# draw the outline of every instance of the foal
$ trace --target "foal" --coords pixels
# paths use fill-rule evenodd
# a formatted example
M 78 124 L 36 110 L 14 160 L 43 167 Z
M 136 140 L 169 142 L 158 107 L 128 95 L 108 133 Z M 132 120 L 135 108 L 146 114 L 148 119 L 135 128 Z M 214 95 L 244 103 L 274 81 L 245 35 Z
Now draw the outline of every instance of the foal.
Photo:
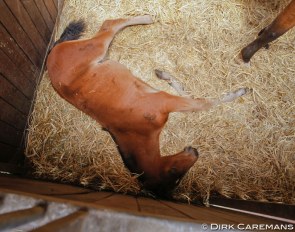
M 221 103 L 231 101 L 245 94 L 248 89 L 240 89 L 226 95 L 220 99 L 206 99 L 202 98 L 194 99 L 188 97 L 174 96 L 162 91 L 155 89 L 134 76 L 124 65 L 112 60 L 104 60 L 110 44 L 117 32 L 128 26 L 142 24 L 149 24 L 153 22 L 151 16 L 139 16 L 128 19 L 106 20 L 96 35 L 90 39 L 77 40 L 85 28 L 82 21 L 70 23 L 49 54 L 47 61 L 47 66 L 52 85 L 59 95 L 77 108 L 90 116 L 101 124 L 103 128 L 109 132 L 117 145 L 120 154 L 127 168 L 133 173 L 141 174 L 139 178 L 145 188 L 160 194 L 173 189 L 182 177 L 198 159 L 198 153 L 195 148 L 187 147 L 182 151 L 174 155 L 161 157 L 159 146 L 159 135 L 171 112 L 199 111 L 206 110 Z M 167 79 L 167 73 L 157 71 L 158 78 Z

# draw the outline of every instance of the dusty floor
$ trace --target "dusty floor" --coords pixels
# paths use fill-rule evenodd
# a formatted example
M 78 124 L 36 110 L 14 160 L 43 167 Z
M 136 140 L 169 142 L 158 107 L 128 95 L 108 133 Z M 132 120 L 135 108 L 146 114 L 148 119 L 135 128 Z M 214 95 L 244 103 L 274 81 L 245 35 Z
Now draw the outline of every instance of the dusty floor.
M 123 63 L 138 77 L 156 88 L 175 94 L 174 90 L 166 83 L 156 79 L 154 72 L 155 68 L 167 71 L 176 76 L 195 97 L 217 97 L 224 93 L 245 86 L 253 89 L 253 93 L 238 100 L 201 113 L 172 113 L 161 137 L 161 150 L 163 155 L 174 154 L 189 145 L 197 147 L 200 153 L 200 159 L 185 177 L 175 192 L 175 197 L 186 200 L 201 199 L 206 202 L 210 198 L 210 194 L 217 192 L 223 196 L 291 203 L 295 203 L 295 47 L 295 30 L 291 30 L 272 44 L 268 50 L 262 49 L 254 56 L 249 65 L 244 65 L 239 56 L 240 50 L 254 39 L 259 31 L 270 23 L 287 4 L 288 0 L 279 1 L 235 0 L 225 1 L 207 0 L 176 1 L 168 0 L 141 1 L 74 0 L 67 1 L 59 24 L 57 35 L 59 36 L 64 28 L 71 20 L 83 18 L 87 21 L 87 31 L 84 38 L 92 36 L 105 19 L 149 14 L 153 16 L 155 23 L 148 26 L 137 26 L 128 28 L 117 35 L 110 49 L 109 58 Z M 68 104 L 55 93 L 46 74 L 40 84 L 29 132 L 26 154 L 34 169 L 34 176 L 69 182 L 75 182 L 98 189 L 111 189 L 115 191 L 138 193 L 140 189 L 135 177 L 125 169 L 111 137 L 94 121 Z

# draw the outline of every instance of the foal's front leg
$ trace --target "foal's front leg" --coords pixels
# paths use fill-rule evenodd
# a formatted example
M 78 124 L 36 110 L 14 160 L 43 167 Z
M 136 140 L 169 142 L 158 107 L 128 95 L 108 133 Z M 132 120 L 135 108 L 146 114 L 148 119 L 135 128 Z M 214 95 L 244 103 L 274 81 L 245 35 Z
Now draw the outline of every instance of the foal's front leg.
M 165 107 L 168 112 L 175 112 L 196 111 L 200 111 L 207 110 L 213 107 L 223 103 L 230 102 L 252 91 L 248 88 L 242 88 L 235 90 L 237 91 L 230 92 L 218 98 L 213 99 L 201 98 L 194 99 L 186 96 L 189 96 L 188 92 L 184 89 L 180 82 L 177 80 L 170 74 L 166 72 L 155 70 L 157 77 L 168 82 L 181 96 L 176 96 L 165 93 L 165 97 L 166 103 Z
M 167 72 L 161 71 L 156 69 L 155 71 L 156 75 L 159 79 L 164 80 L 172 87 L 175 89 L 180 96 L 189 96 L 189 94 L 184 88 L 182 85 L 177 79 Z
M 201 98 L 191 99 L 193 98 L 175 96 L 171 95 L 167 97 L 166 106 L 165 106 L 168 112 L 187 112 L 191 111 L 194 112 L 208 110 L 213 107 L 219 105 L 223 103 L 230 102 L 252 91 L 248 88 L 240 88 L 235 91 L 227 93 L 226 95 L 222 96 L 218 99 L 219 98 L 208 99 L 210 98 Z

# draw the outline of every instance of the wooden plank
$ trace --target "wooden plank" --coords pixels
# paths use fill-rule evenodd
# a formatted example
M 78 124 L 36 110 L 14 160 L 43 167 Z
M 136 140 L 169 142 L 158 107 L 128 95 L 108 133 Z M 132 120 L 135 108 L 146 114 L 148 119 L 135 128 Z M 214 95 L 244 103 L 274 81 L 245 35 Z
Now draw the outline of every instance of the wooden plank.
M 22 167 L 24 160 L 24 155 L 22 146 L 23 144 L 23 139 L 22 135 L 20 135 L 18 139 L 19 139 L 19 143 L 16 145 L 12 145 L 5 143 L 0 142 L 0 171 L 1 171 L 18 174 L 23 173 L 23 167 Z M 18 133 L 21 134 L 20 132 Z M 12 136 L 14 135 L 9 135 Z
M 32 21 L 32 20 L 24 7 L 22 3 L 22 1 L 14 0 L 4 0 L 5 2 L 8 6 L 15 17 L 26 33 L 28 37 L 36 48 L 38 53 L 39 53 L 41 58 L 42 58 L 46 51 L 46 44 L 39 32 Z
M 27 121 L 26 115 L 25 115 L 21 113 L 2 99 L 0 97 L 0 110 L 1 108 L 0 115 L 0 121 L 6 122 L 8 124 L 16 128 L 17 129 L 22 130 L 25 128 Z
M 102 199 L 109 197 L 114 194 L 111 192 L 91 192 L 87 193 L 74 194 L 68 195 L 59 195 L 60 198 L 63 198 L 69 200 L 76 200 L 82 202 L 96 202 Z
M 7 124 L 2 121 L 0 121 L 0 132 L 1 130 L 0 137 L 0 142 L 3 143 L 16 147 L 17 147 L 20 145 L 22 138 L 22 131 L 18 130 L 15 128 Z
M 127 211 L 125 210 L 131 211 L 138 212 L 138 205 L 135 197 L 126 195 L 118 194 L 113 194 L 113 195 L 107 198 L 102 199 L 97 201 L 95 204 L 106 207 L 111 208 L 118 210 L 122 210 Z
M 0 46 L 3 51 L 18 67 L 26 77 L 30 80 L 34 80 L 34 78 L 31 78 L 37 76 L 38 70 L 38 69 L 31 61 L 26 55 L 23 50 L 19 47 L 16 41 L 12 38 L 8 32 L 0 22 L 0 34 L 1 42 Z
M 5 28 L 6 28 L 9 33 L 15 40 L 25 53 L 30 59 L 37 67 L 41 67 L 42 63 L 42 58 L 41 60 L 40 55 L 37 50 L 34 46 L 30 39 L 28 39 L 28 35 L 26 33 L 17 21 L 4 1 L 0 1 L 0 21 Z
M 24 174 L 24 170 L 22 165 L 20 164 L 7 163 L 7 162 L 5 163 L 1 163 L 0 161 L 0 169 L 3 173 L 4 172 L 10 173 L 23 175 Z M 0 147 L 1 149 L 1 145 L 0 143 Z
M 55 7 L 58 11 L 58 1 L 60 0 L 53 0 L 53 2 L 55 6 Z
M 172 208 L 176 209 L 181 212 L 185 214 L 199 222 L 212 223 L 228 223 L 232 224 L 236 222 L 235 221 L 230 219 L 231 218 L 224 218 L 219 216 L 221 215 L 212 215 L 212 212 L 208 211 L 208 208 L 204 207 L 199 207 L 191 205 L 180 204 L 172 202 L 165 201 L 161 201 L 161 203 L 166 205 Z
M 40 34 L 44 41 L 46 46 L 47 46 L 51 36 L 51 33 L 46 24 L 37 6 L 33 0 L 23 0 L 22 2 L 25 8 Z
M 43 17 L 48 29 L 50 30 L 48 31 L 52 31 L 54 26 L 54 20 L 52 20 L 50 15 L 43 1 L 44 0 L 34 0 L 37 7 L 41 13 L 41 14 Z
M 9 82 L 0 74 L 0 97 L 10 104 L 23 113 L 27 115 L 29 112 L 31 104 L 31 101 L 21 92 Z
M 2 193 L 0 193 L 0 207 L 2 207 L 4 202 L 5 195 Z
M 280 204 L 278 203 L 264 202 L 244 200 L 233 199 L 219 198 L 213 198 L 209 200 L 211 204 L 229 207 L 244 210 L 260 213 L 275 216 L 294 220 L 295 218 L 295 205 Z
M 170 217 L 175 217 L 179 218 L 192 219 L 189 216 L 172 208 L 167 206 L 156 200 L 151 199 L 142 197 L 138 197 L 137 200 L 139 207 L 139 211 L 145 213 L 147 213 L 155 215 L 164 215 Z
M 196 220 L 196 221 L 208 223 L 217 223 L 222 224 L 226 223 L 230 224 L 234 224 L 236 225 L 241 223 L 246 224 L 270 224 L 276 222 L 280 222 L 260 217 L 258 217 L 250 215 L 237 212 L 229 211 L 230 210 L 219 209 L 212 207 L 196 207 L 196 206 L 177 203 L 166 201 L 160 201 L 163 203 L 188 215 Z
M 44 195 L 55 196 L 61 195 L 72 194 L 84 193 L 89 192 L 89 189 L 85 189 L 85 188 L 68 185 L 56 183 L 39 181 L 35 180 L 27 179 L 22 179 L 12 176 L 1 176 L 0 174 L 0 188 L 2 189 L 6 189 L 24 192 Z M 30 186 L 29 188 L 27 187 Z
M 35 85 L 36 84 L 33 84 L 32 80 L 28 80 L 24 75 L 18 68 L 2 50 L 0 48 L 0 73 L 11 83 L 21 92 L 29 99 L 31 99 L 34 93 Z M 34 78 L 36 77 L 31 77 Z
M 159 204 L 163 204 L 176 211 L 182 215 L 182 217 L 176 214 L 175 216 L 166 216 L 167 211 L 160 209 L 153 212 L 153 207 L 163 207 L 155 205 L 155 201 L 152 202 L 135 204 L 135 197 L 117 194 L 94 202 L 87 201 L 93 197 L 95 201 L 95 192 L 82 194 L 72 193 L 75 197 L 72 199 L 63 199 L 64 195 L 70 195 L 70 193 L 64 194 L 64 185 L 60 184 L 55 184 L 51 186 L 52 183 L 48 182 L 35 181 L 17 178 L 15 177 L 0 175 L 0 190 L 3 192 L 12 192 L 42 199 L 65 203 L 69 203 L 83 207 L 85 206 L 98 209 L 105 209 L 119 211 L 136 215 L 147 217 L 164 218 L 168 220 L 172 219 L 178 221 L 208 223 L 208 226 L 210 223 L 231 224 L 237 224 L 241 223 L 246 224 L 278 224 L 283 223 L 273 220 L 267 220 L 263 218 L 251 216 L 243 214 L 234 212 L 226 210 L 217 209 L 212 207 L 208 208 L 204 207 L 189 205 L 163 201 L 156 201 Z M 52 187 L 57 189 L 61 194 L 56 194 L 56 190 L 53 194 L 46 194 Z M 78 196 L 86 195 L 90 194 L 90 198 L 85 200 L 80 201 Z M 147 212 L 140 211 L 138 208 L 142 207 L 147 204 Z M 76 192 L 77 187 L 72 186 Z M 63 187 L 55 186 L 59 185 Z
M 59 232 L 63 232 L 67 231 L 76 232 L 81 232 L 82 230 L 83 220 L 87 215 L 87 211 L 85 210 L 79 210 L 69 215 L 50 222 L 47 224 L 38 228 L 31 230 L 31 232 L 52 232 L 50 231 Z
M 53 0 L 43 0 L 46 7 L 51 17 L 52 21 L 56 22 L 55 21 L 57 16 L 57 9 L 55 8 L 55 4 L 54 6 Z
M 10 162 L 11 157 L 13 157 L 18 151 L 18 147 L 17 147 L 0 142 L 0 170 L 2 171 L 11 172 L 16 167 L 11 167 L 11 165 L 9 164 L 6 165 L 5 162 Z
M 44 216 L 46 211 L 46 207 L 41 205 L 37 205 L 39 206 L 32 207 L 32 208 L 15 211 L 3 214 L 0 215 L 0 230 L 9 229 L 11 229 L 21 225 L 35 220 L 40 218 Z

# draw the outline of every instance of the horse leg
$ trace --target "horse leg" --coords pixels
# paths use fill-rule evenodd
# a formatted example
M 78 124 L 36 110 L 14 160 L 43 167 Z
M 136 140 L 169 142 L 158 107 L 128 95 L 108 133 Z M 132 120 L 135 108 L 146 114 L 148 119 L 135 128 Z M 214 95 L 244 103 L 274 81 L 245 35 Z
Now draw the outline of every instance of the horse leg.
M 268 48 L 268 43 L 272 42 L 273 41 L 285 33 L 290 29 L 295 26 L 295 0 L 292 0 L 288 6 L 283 10 L 271 24 L 262 30 L 260 32 L 257 39 L 244 48 L 243 48 L 241 52 L 242 58 L 245 62 L 249 62 L 251 58 L 260 48 L 264 47 Z
M 172 87 L 175 89 L 180 96 L 188 96 L 190 95 L 184 88 L 180 82 L 174 77 L 170 74 L 166 72 L 162 71 L 156 69 L 155 71 L 156 75 L 159 79 L 164 80 Z
M 167 93 L 162 92 L 159 94 L 165 94 L 165 95 L 162 99 L 166 100 L 165 101 L 164 106 L 163 106 L 166 112 L 170 113 L 171 112 L 195 112 L 207 110 L 215 106 L 219 105 L 223 103 L 230 102 L 246 94 L 251 91 L 249 88 L 240 88 L 235 91 L 227 93 L 219 98 L 207 99 L 209 98 L 199 98 L 193 99 L 193 98 L 177 96 L 171 95 Z
M 144 24 L 149 24 L 153 23 L 151 16 L 147 15 L 142 16 L 137 16 L 132 18 L 126 19 L 118 19 L 108 20 L 104 21 L 99 31 L 95 34 L 93 38 L 75 41 L 75 47 L 79 52 L 79 57 L 84 57 L 83 62 L 90 64 L 94 64 L 101 63 L 104 59 L 106 55 L 110 45 L 116 34 L 121 30 L 128 26 Z
M 126 27 L 136 25 L 143 25 L 152 24 L 153 22 L 152 18 L 148 15 L 143 15 L 145 16 L 138 16 L 127 19 L 123 19 L 107 20 L 103 23 L 99 31 L 95 37 L 100 38 L 98 39 L 103 40 L 104 44 L 104 51 L 106 55 L 108 48 L 112 41 L 115 35 L 120 31 Z
M 243 95 L 249 92 L 251 90 L 247 88 L 241 88 L 233 92 L 227 94 L 218 99 L 212 99 L 200 98 L 194 99 L 188 96 L 190 95 L 183 87 L 179 81 L 170 74 L 166 72 L 158 70 L 154 70 L 156 74 L 159 79 L 167 81 L 169 85 L 170 85 L 182 96 L 176 96 L 165 93 L 165 97 L 163 99 L 167 100 L 166 109 L 169 109 L 168 112 L 172 112 L 195 111 L 199 111 L 206 110 L 210 108 L 226 102 L 230 102 Z

